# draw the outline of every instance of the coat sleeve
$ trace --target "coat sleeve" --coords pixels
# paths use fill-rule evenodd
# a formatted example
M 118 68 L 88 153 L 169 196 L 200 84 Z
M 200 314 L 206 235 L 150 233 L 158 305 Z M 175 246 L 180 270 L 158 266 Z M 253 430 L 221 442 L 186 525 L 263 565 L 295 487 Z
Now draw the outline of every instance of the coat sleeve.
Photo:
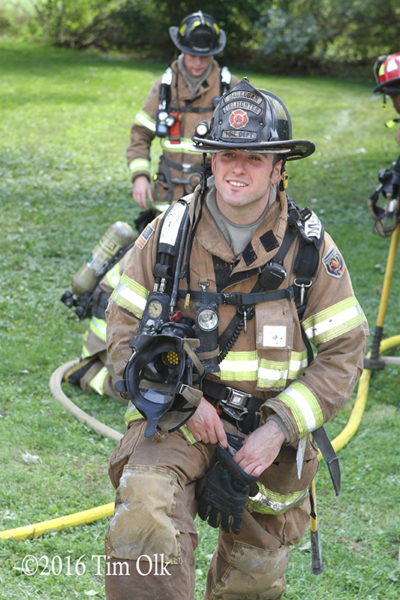
M 315 358 L 296 380 L 291 382 L 286 389 L 277 396 L 266 401 L 262 406 L 261 411 L 264 419 L 274 413 L 281 418 L 289 434 L 290 442 L 294 442 L 316 429 L 332 418 L 343 406 L 349 398 L 362 371 L 365 348 L 368 335 L 368 325 L 364 314 L 354 294 L 349 274 L 342 257 L 330 236 L 326 233 L 320 253 L 320 259 L 317 272 L 308 294 L 307 306 L 302 325 L 306 335 L 315 350 Z
M 140 175 L 144 175 L 150 180 L 151 173 L 150 152 L 151 143 L 155 136 L 156 119 L 159 101 L 159 96 L 161 77 L 155 83 L 150 91 L 142 108 L 136 115 L 131 130 L 131 142 L 126 151 L 127 164 L 133 181 Z
M 153 270 L 156 254 L 157 229 L 161 218 L 157 219 L 149 224 L 137 239 L 134 245 L 124 258 L 125 266 L 118 283 L 111 296 L 106 312 L 107 327 L 106 331 L 107 351 L 116 375 L 121 376 L 132 353 L 129 342 L 136 333 L 150 292 L 154 286 Z

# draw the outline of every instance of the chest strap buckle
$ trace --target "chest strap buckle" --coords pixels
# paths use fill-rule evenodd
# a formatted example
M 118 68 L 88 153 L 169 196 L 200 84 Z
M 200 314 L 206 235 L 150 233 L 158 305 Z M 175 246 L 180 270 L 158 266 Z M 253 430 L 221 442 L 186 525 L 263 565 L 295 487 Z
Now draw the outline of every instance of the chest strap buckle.
M 233 388 L 226 387 L 226 397 L 218 402 L 222 410 L 227 414 L 233 418 L 237 420 L 242 420 L 248 413 L 247 405 L 251 395 L 249 394 Z

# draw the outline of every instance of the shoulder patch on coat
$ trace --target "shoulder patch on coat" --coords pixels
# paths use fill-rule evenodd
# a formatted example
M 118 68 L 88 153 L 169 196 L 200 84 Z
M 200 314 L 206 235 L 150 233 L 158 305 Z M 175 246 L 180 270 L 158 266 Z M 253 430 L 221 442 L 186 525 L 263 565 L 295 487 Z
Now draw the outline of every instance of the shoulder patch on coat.
M 142 250 L 145 246 L 153 233 L 154 233 L 154 229 L 151 225 L 147 225 L 147 226 L 138 237 L 135 242 L 135 246 Z
M 341 278 L 345 270 L 345 264 L 342 255 L 336 247 L 333 247 L 322 259 L 322 261 L 328 274 L 336 278 Z

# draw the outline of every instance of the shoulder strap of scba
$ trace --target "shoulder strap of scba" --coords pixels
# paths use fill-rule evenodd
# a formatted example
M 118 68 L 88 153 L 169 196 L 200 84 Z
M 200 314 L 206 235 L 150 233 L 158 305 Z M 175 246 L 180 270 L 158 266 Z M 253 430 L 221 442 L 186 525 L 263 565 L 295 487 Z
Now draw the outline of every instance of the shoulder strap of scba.
M 191 194 L 182 198 L 170 205 L 163 215 L 163 219 L 159 234 L 157 245 L 156 261 L 153 272 L 157 287 L 161 286 L 160 291 L 167 293 L 170 297 L 175 296 L 179 283 L 180 273 L 185 245 L 188 231 L 189 219 L 189 201 Z M 171 297 L 171 306 L 173 301 Z
M 307 295 L 312 284 L 312 280 L 317 271 L 319 260 L 319 253 L 324 237 L 324 230 L 321 222 L 315 213 L 308 208 L 304 209 L 300 211 L 288 197 L 289 207 L 289 219 L 297 217 L 297 229 L 300 235 L 300 241 L 297 255 L 295 260 L 294 267 L 295 280 L 294 281 L 294 295 L 296 307 L 301 327 L 302 338 L 306 348 L 308 364 L 312 362 L 314 355 L 311 345 L 302 325 L 302 322 L 306 307 Z
M 160 104 L 165 103 L 164 110 L 168 110 L 168 108 L 171 98 L 172 70 L 170 66 L 169 66 L 164 73 L 161 79 L 160 94 Z M 232 75 L 228 67 L 225 66 L 220 69 L 220 97 L 231 88 Z M 176 107 L 179 112 L 184 112 L 203 113 L 213 111 L 215 107 L 214 106 L 204 107 L 193 107 L 190 102 L 187 106 Z
M 289 207 L 289 221 L 296 218 L 296 227 L 300 237 L 299 247 L 293 270 L 296 277 L 294 282 L 295 290 L 295 300 L 300 320 L 303 318 L 307 293 L 312 283 L 312 279 L 315 275 L 318 267 L 319 259 L 319 253 L 324 237 L 324 229 L 321 222 L 315 213 L 308 208 L 299 210 L 288 197 Z

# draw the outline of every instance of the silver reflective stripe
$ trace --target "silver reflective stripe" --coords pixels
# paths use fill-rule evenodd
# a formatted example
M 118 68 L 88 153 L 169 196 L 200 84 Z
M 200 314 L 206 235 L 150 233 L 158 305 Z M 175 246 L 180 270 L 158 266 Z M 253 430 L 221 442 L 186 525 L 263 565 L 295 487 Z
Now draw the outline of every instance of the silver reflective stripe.
M 150 163 L 148 160 L 144 159 L 135 159 L 133 160 L 132 160 L 128 167 L 131 173 L 135 173 L 137 171 L 145 171 L 150 172 Z
M 121 264 L 117 263 L 106 273 L 105 279 L 106 277 L 106 280 L 113 289 L 117 286 L 120 280 L 121 275 L 120 272 L 120 265 Z
M 258 482 L 259 492 L 255 497 L 249 498 L 246 505 L 249 510 L 263 514 L 282 514 L 290 509 L 302 505 L 307 495 L 307 490 L 299 491 L 284 495 L 273 492 Z
M 90 382 L 90 387 L 100 395 L 104 395 L 104 382 L 108 374 L 108 369 L 104 366 L 92 379 Z
M 153 132 L 155 132 L 156 128 L 156 124 L 154 120 L 148 115 L 143 111 L 139 111 L 136 115 L 135 119 L 134 120 L 137 124 L 147 128 L 148 129 Z
M 298 428 L 300 438 L 313 431 L 323 424 L 323 416 L 321 408 L 315 395 L 302 383 L 296 381 L 278 395 L 278 399 L 282 401 L 290 410 Z
M 178 143 L 172 143 L 170 140 L 163 138 L 161 142 L 162 148 L 170 152 L 192 152 L 198 154 L 199 152 L 196 147 L 193 143 L 190 138 L 185 139 L 181 139 Z
M 112 293 L 111 299 L 118 305 L 132 313 L 138 318 L 142 317 L 149 293 L 146 288 L 124 274 L 123 274 L 117 286 Z
M 94 316 L 93 316 L 90 322 L 89 326 L 92 332 L 100 339 L 105 342 L 106 340 L 106 321 L 103 319 L 98 318 Z
M 367 320 L 356 298 L 352 296 L 335 304 L 320 312 L 307 318 L 303 323 L 304 329 L 308 338 L 316 345 L 327 342 L 357 327 Z
M 81 359 L 83 359 L 91 355 L 90 351 L 87 348 L 83 343 L 81 355 Z

